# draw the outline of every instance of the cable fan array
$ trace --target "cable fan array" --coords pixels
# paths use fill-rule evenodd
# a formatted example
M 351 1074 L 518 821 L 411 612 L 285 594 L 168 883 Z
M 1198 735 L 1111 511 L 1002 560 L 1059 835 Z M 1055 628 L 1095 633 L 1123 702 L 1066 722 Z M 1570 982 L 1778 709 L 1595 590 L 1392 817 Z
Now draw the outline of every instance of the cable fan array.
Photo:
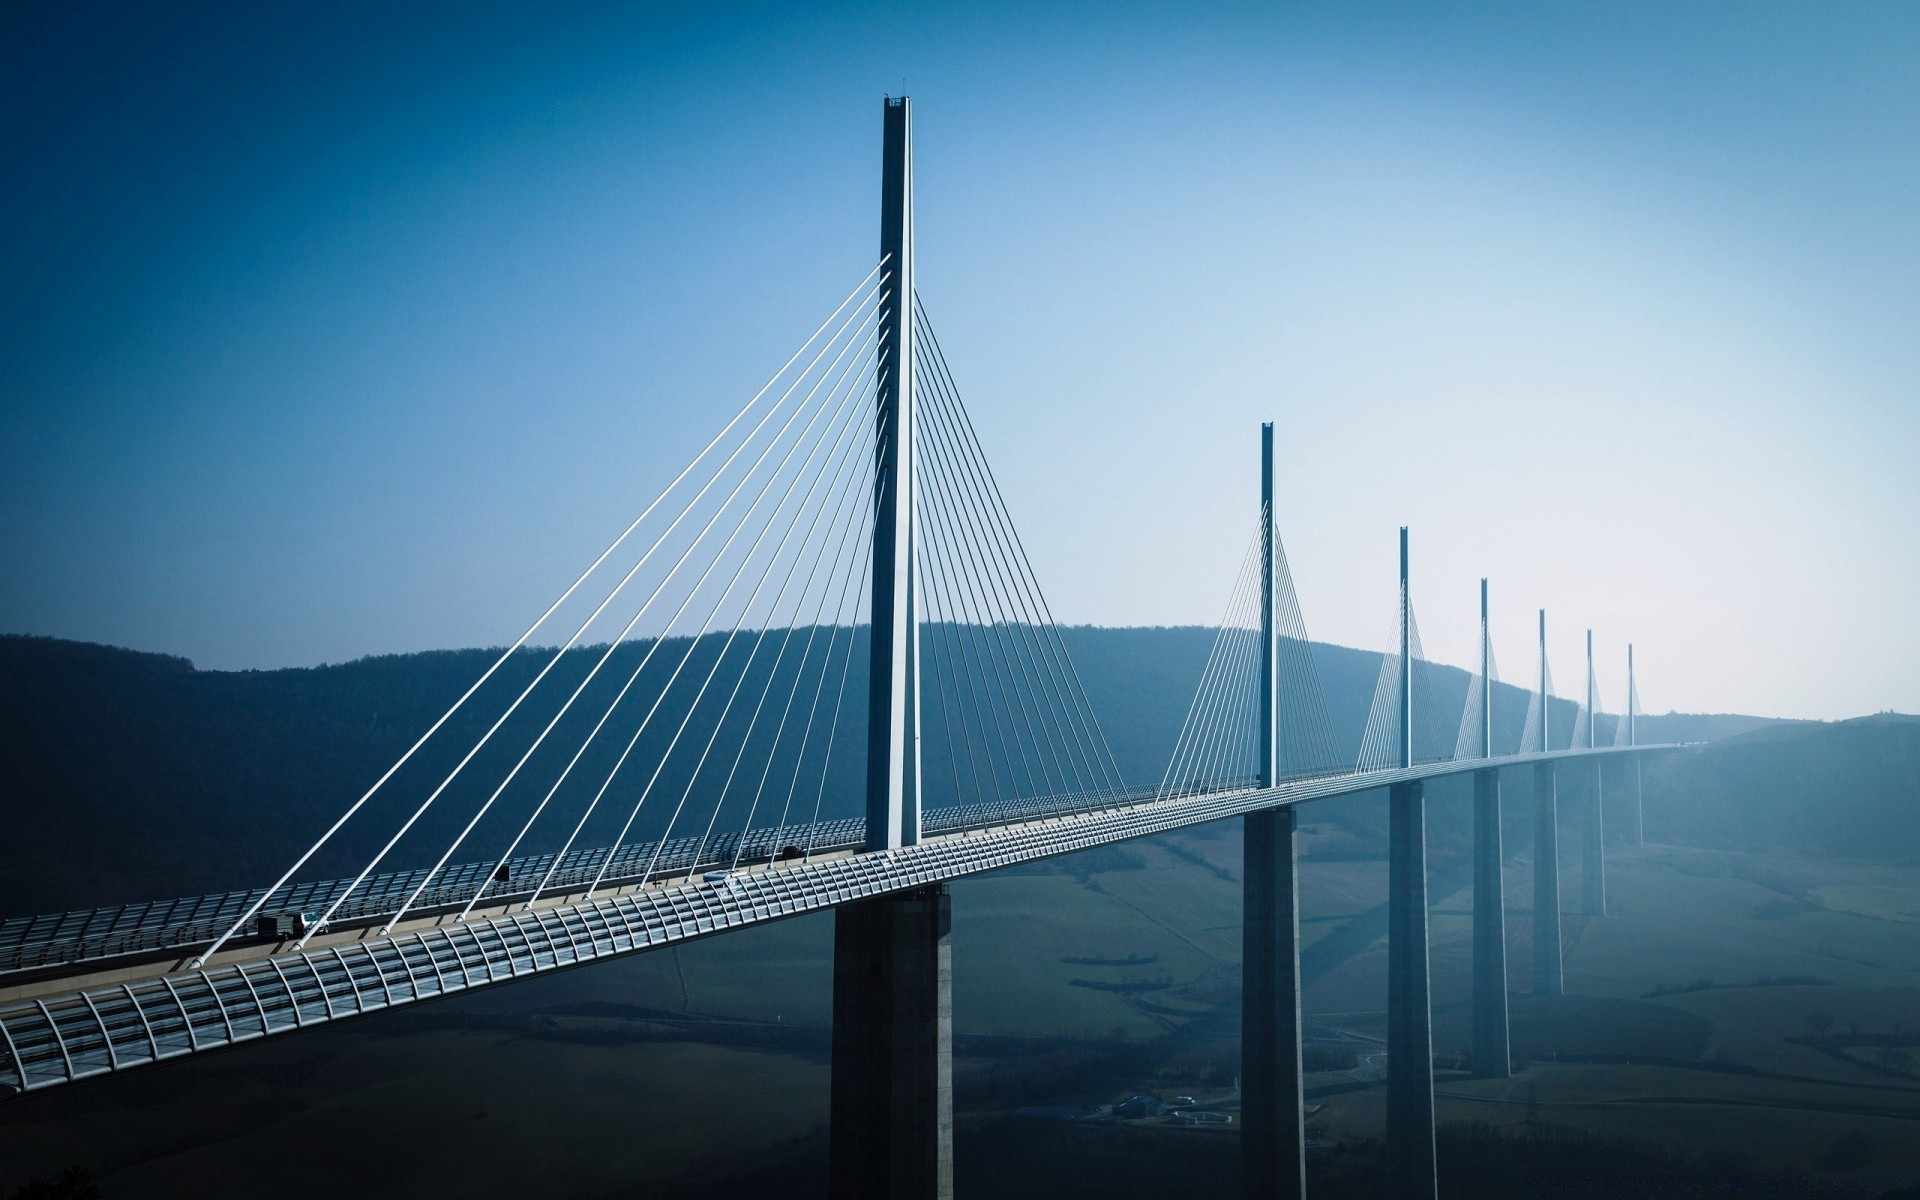
M 1599 682 L 1597 669 L 1589 664 L 1587 690 L 1586 694 L 1595 698 L 1590 732 L 1584 698 L 1577 709 L 1567 748 L 1587 749 L 1628 745 L 1629 729 L 1625 715 L 1609 713 L 1599 701 L 1604 691 Z M 1639 712 L 1637 687 L 1630 676 L 1627 711 Z
M 1487 716 L 1486 711 L 1488 694 L 1499 695 L 1492 690 L 1499 684 L 1499 674 L 1490 636 L 1483 635 L 1483 654 L 1486 667 L 1485 673 L 1476 673 L 1471 676 L 1458 732 L 1451 757 L 1456 760 L 1480 757 L 1487 744 L 1497 739 L 1486 737 Z
M 1637 690 L 1637 681 L 1629 670 L 1627 693 L 1627 701 L 1624 714 L 1615 719 L 1610 745 L 1616 747 L 1629 745 L 1632 737 L 1632 728 L 1629 718 L 1629 714 L 1637 714 L 1642 711 Z
M 1589 663 L 1586 689 L 1576 701 L 1574 715 L 1569 727 L 1569 739 L 1565 748 L 1573 749 L 1592 748 L 1596 741 L 1594 725 L 1604 716 L 1596 704 L 1594 711 L 1590 714 L 1587 697 L 1598 695 L 1593 668 Z M 1594 719 L 1590 724 L 1590 715 Z
M 876 387 L 893 279 L 883 260 L 681 473 L 507 649 L 202 953 L 201 962 L 261 915 L 298 914 L 296 948 L 333 922 L 378 922 L 383 935 L 413 915 L 517 912 L 535 904 L 861 844 L 864 804 Z M 933 832 L 1113 802 L 1126 788 L 1061 639 L 924 310 L 916 304 L 915 323 L 931 353 L 915 368 L 923 415 L 916 424 L 918 585 L 928 619 L 921 627 L 924 825 Z M 301 878 L 334 869 L 341 879 Z
M 1403 585 L 1390 641 L 1396 648 L 1383 656 L 1357 758 L 1357 770 L 1379 770 L 1400 766 L 1404 718 L 1401 697 L 1401 674 L 1402 654 L 1399 648 L 1401 621 L 1405 622 L 1413 697 L 1412 760 L 1417 763 L 1443 760 L 1450 757 L 1433 698 L 1432 665 L 1425 655 L 1408 593 Z
M 1404 715 L 1400 637 L 1403 619 L 1411 664 L 1414 763 L 1462 761 L 1490 755 L 1591 748 L 1585 704 L 1573 704 L 1571 721 L 1547 720 L 1540 690 L 1502 687 L 1491 639 L 1483 629 L 1484 671 L 1469 672 L 1463 707 L 1452 739 L 1446 738 L 1435 696 L 1434 665 L 1424 651 L 1417 618 L 1403 589 L 1389 641 L 1397 648 L 1382 654 L 1356 757 L 1343 759 L 1334 735 L 1284 552 L 1276 540 L 1277 694 L 1281 777 L 1346 770 L 1363 773 L 1400 766 Z M 1258 776 L 1260 536 L 1257 528 L 1243 555 L 1235 583 L 1158 794 L 1182 794 L 1254 786 Z M 1629 741 L 1627 721 L 1599 709 L 1594 715 L 1591 739 L 1595 746 L 1623 746 Z M 1556 703 L 1550 668 L 1542 661 L 1546 707 Z M 1637 693 L 1629 692 L 1631 711 L 1640 712 Z M 1598 698 L 1600 685 L 1589 676 L 1589 693 Z M 1520 720 L 1520 694 L 1525 695 L 1525 720 Z M 1495 726 L 1490 737 L 1486 728 L 1490 714 Z
M 1550 706 L 1557 695 L 1554 688 L 1550 666 L 1543 656 L 1540 668 L 1544 686 L 1544 696 L 1542 689 L 1529 689 L 1529 703 L 1521 736 L 1516 749 L 1522 752 L 1542 752 L 1548 749 L 1547 738 L 1551 731 Z
M 874 415 L 894 280 L 883 259 L 691 462 L 508 647 L 492 657 L 392 765 L 214 939 L 197 964 L 258 918 L 290 918 L 296 949 L 329 924 L 348 920 L 390 933 L 410 917 L 493 915 L 662 881 L 862 845 L 875 487 Z M 1251 540 L 1160 786 L 1130 793 L 1063 642 L 924 306 L 913 296 L 917 409 L 912 448 L 919 631 L 922 830 L 942 832 L 1159 797 L 1249 786 L 1259 778 L 1261 531 Z M 1273 542 L 1277 754 L 1281 778 L 1346 770 L 1283 547 Z M 1400 657 L 1384 655 L 1357 761 L 1361 771 L 1399 765 Z M 1416 761 L 1446 757 L 1418 630 L 1405 593 L 1399 598 L 1413 664 Z M 1452 756 L 1477 756 L 1489 674 L 1473 681 Z M 1534 695 L 1520 748 L 1539 746 L 1546 713 Z
M 1067 652 L 983 452 L 936 334 L 916 297 L 915 329 L 925 351 L 915 365 L 919 420 L 916 469 L 920 485 L 919 568 L 926 621 L 921 632 L 926 671 L 922 700 L 922 727 L 942 733 L 923 757 L 923 794 L 989 808 L 1023 798 L 1045 798 L 1048 811 L 1076 810 L 1111 803 L 1127 788 Z
M 1264 511 L 1244 554 L 1227 607 L 1215 636 L 1158 792 L 1165 797 L 1258 783 L 1261 668 L 1262 539 L 1268 516 Z M 1276 532 L 1273 543 L 1276 718 L 1276 749 L 1281 779 L 1327 773 L 1341 768 L 1341 755 L 1284 549 Z

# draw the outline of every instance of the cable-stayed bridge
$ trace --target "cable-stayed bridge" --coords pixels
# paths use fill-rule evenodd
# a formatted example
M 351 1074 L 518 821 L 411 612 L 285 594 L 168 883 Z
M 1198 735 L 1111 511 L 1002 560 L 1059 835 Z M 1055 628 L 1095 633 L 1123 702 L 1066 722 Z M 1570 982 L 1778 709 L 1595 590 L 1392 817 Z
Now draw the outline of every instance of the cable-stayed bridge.
M 1605 913 L 1599 772 L 1616 760 L 1638 838 L 1641 759 L 1670 747 L 1638 743 L 1631 652 L 1622 716 L 1602 712 L 1589 632 L 1585 685 L 1572 721 L 1556 721 L 1543 613 L 1525 720 L 1500 712 L 1487 589 L 1481 585 L 1481 655 L 1461 713 L 1439 711 L 1414 611 L 1406 529 L 1391 639 L 1357 745 L 1336 734 L 1276 525 L 1272 426 L 1262 430 L 1262 488 L 1242 562 L 1176 743 L 1158 779 L 1128 779 L 1062 639 L 914 281 L 910 105 L 886 102 L 880 256 L 871 270 L 700 453 L 411 746 L 272 880 L 229 893 L 0 921 L 0 1091 L 25 1093 L 809 912 L 836 911 L 831 1187 L 840 1196 L 951 1195 L 949 880 L 1229 817 L 1246 820 L 1241 1146 L 1248 1196 L 1300 1195 L 1304 1186 L 1296 836 L 1299 804 L 1385 788 L 1390 809 L 1388 1163 L 1392 1195 L 1435 1194 L 1423 783 L 1470 773 L 1475 791 L 1474 1070 L 1509 1073 L 1499 808 L 1501 771 L 1528 770 L 1536 803 L 1534 987 L 1561 990 L 1555 779 L 1566 769 L 1593 773 L 1593 808 L 1582 823 L 1583 907 Z

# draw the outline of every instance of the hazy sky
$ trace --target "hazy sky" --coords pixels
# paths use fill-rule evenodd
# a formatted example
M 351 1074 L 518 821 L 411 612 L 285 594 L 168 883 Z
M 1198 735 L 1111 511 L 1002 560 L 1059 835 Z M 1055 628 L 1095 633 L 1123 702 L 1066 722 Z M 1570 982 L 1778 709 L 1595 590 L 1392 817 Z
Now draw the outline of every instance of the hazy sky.
M 1548 607 L 1561 690 L 1577 686 L 1580 630 L 1594 626 L 1613 706 L 1633 639 L 1648 707 L 1833 717 L 1920 704 L 1920 5 L 1652 4 L 789 6 L 235 5 L 9 6 L 0 68 L 8 181 L 0 207 L 0 627 L 186 654 L 205 667 L 273 666 L 508 640 L 673 474 L 873 263 L 882 94 L 909 91 L 916 104 L 920 284 L 1059 617 L 1070 622 L 1149 624 L 1215 621 L 1254 513 L 1258 421 L 1276 420 L 1282 449 L 1281 517 L 1311 630 L 1323 639 L 1379 648 L 1391 622 L 1396 525 L 1412 525 L 1416 604 L 1429 651 L 1455 663 L 1472 657 L 1477 577 L 1492 576 L 1498 646 L 1509 679 L 1529 670 L 1532 610 Z

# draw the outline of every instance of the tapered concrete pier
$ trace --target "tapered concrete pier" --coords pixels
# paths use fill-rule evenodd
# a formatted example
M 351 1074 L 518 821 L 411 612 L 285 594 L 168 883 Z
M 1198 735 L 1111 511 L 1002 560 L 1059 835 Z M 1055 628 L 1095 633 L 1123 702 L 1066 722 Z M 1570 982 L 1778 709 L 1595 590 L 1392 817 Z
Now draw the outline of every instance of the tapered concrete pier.
M 1606 894 L 1601 762 L 1594 760 L 1589 767 L 1589 784 L 1582 840 L 1582 912 L 1589 916 L 1606 916 Z
M 1532 944 L 1534 994 L 1556 995 L 1563 994 L 1562 951 L 1556 785 L 1555 770 L 1551 763 L 1538 763 L 1534 768 L 1533 897 Z M 1546 653 L 1546 616 L 1543 609 L 1539 615 L 1539 745 L 1534 748 L 1543 752 L 1550 747 L 1550 694 Z
M 1432 1200 L 1437 1194 L 1433 1113 L 1433 1090 L 1424 791 L 1419 782 L 1390 787 L 1387 1040 L 1386 1189 L 1389 1200 Z M 1410 595 L 1408 530 L 1400 529 L 1400 675 L 1399 684 L 1400 766 L 1409 768 L 1414 763 Z
M 1635 754 L 1630 765 L 1630 832 L 1633 845 L 1637 848 L 1645 848 L 1641 758 Z M 1630 747 L 1638 744 L 1636 722 L 1638 702 L 1634 676 L 1634 648 L 1630 643 L 1627 648 L 1627 707 L 1625 717 L 1627 728 L 1626 742 Z
M 1242 1195 L 1250 1200 L 1304 1196 L 1305 1142 L 1302 1079 L 1295 810 L 1289 807 L 1250 814 L 1246 817 L 1243 886 L 1243 1002 L 1241 1044 L 1241 1131 Z
M 1425 848 L 1425 810 L 1422 784 L 1410 783 L 1390 788 L 1386 1171 L 1388 1200 L 1431 1200 L 1437 1193 L 1433 1115 L 1433 1080 Z
M 953 1196 L 952 1141 L 950 900 L 944 884 L 841 906 L 835 911 L 834 1016 L 831 1068 L 829 1194 L 837 1200 L 888 1196 L 900 1200 L 944 1200 Z
M 1475 1075 L 1501 1079 L 1511 1073 L 1507 963 L 1505 935 L 1500 781 L 1497 769 L 1474 773 L 1474 824 L 1471 1061 Z M 1493 757 L 1492 662 L 1489 616 L 1488 581 L 1482 578 L 1480 590 L 1481 624 L 1481 757 Z
M 1471 1063 L 1475 1076 L 1501 1079 L 1511 1073 L 1508 982 L 1502 870 L 1503 856 L 1499 772 L 1491 770 L 1474 773 L 1474 840 Z
M 1631 805 L 1631 835 L 1636 848 L 1645 848 L 1642 764 L 1639 756 L 1634 756 L 1628 768 L 1630 775 Z
M 1603 798 L 1603 773 L 1601 760 L 1595 758 L 1590 763 L 1585 818 L 1582 831 L 1582 912 L 1589 916 L 1605 916 L 1606 910 Z M 1597 746 L 1597 697 L 1592 664 L 1592 631 L 1588 630 L 1586 636 L 1587 667 L 1585 744 L 1589 749 Z
M 1533 990 L 1535 994 L 1558 995 L 1564 992 L 1558 849 L 1556 784 L 1554 766 L 1549 763 L 1540 763 L 1534 769 L 1535 798 L 1533 862 Z
M 1292 807 L 1251 813 L 1244 818 L 1241 1076 L 1242 1099 L 1241 1120 L 1242 1195 L 1250 1200 L 1304 1196 L 1305 1142 L 1302 1082 L 1296 815 Z M 1262 564 L 1260 698 L 1256 736 L 1258 782 L 1269 787 L 1278 779 L 1280 738 L 1275 600 L 1274 459 L 1273 426 L 1262 426 L 1261 539 Z

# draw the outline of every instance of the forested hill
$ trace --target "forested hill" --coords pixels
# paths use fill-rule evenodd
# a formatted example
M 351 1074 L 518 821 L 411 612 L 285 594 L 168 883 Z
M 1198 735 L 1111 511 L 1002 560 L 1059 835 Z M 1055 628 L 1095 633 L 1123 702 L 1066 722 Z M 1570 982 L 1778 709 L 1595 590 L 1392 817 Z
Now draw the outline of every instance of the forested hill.
M 12 915 L 245 886 L 270 880 L 414 741 L 499 653 L 480 649 L 376 657 L 338 665 L 266 671 L 200 671 L 181 658 L 52 639 L 7 636 L 0 645 L 0 914 Z M 1129 784 L 1158 782 L 1205 660 L 1214 631 L 1198 628 L 1063 629 L 1062 634 Z M 1357 747 L 1381 662 L 1375 653 L 1315 643 L 1313 653 L 1344 753 Z M 484 794 L 477 780 L 500 779 L 506 759 L 481 759 L 472 766 L 473 788 L 454 788 L 401 848 L 394 865 L 415 865 L 427 847 L 440 847 Z M 394 807 L 351 825 L 312 865 L 316 874 L 350 873 L 362 865 L 401 816 Z M 460 718 L 393 785 L 400 797 L 417 797 L 484 725 Z M 1640 725 L 1643 740 L 1696 740 L 1754 729 L 1765 721 L 1740 717 L 1648 717 Z M 1433 672 L 1433 736 L 1449 748 L 1469 677 L 1442 667 Z M 843 772 L 831 779 L 823 817 L 857 812 L 860 781 Z M 1496 694 L 1496 719 L 1511 739 L 1525 715 L 1526 694 L 1503 686 Z M 507 687 L 531 678 L 547 655 L 516 654 L 498 678 Z M 577 650 L 564 659 L 557 677 L 581 676 L 595 650 Z M 864 724 L 857 695 L 842 710 L 844 732 Z M 584 731 L 562 727 L 553 742 L 578 746 Z M 1573 705 L 1559 701 L 1553 720 L 1564 729 Z M 941 774 L 929 759 L 929 789 Z M 551 849 L 536 836 L 524 849 Z M 532 711 L 515 720 L 545 720 Z
M 1920 860 L 1920 718 L 1888 713 L 1831 723 L 1782 723 L 1721 740 L 1647 768 L 1646 786 L 1659 805 L 1649 802 L 1648 833 L 1663 840 L 1735 850 L 1784 850 L 1811 857 Z

